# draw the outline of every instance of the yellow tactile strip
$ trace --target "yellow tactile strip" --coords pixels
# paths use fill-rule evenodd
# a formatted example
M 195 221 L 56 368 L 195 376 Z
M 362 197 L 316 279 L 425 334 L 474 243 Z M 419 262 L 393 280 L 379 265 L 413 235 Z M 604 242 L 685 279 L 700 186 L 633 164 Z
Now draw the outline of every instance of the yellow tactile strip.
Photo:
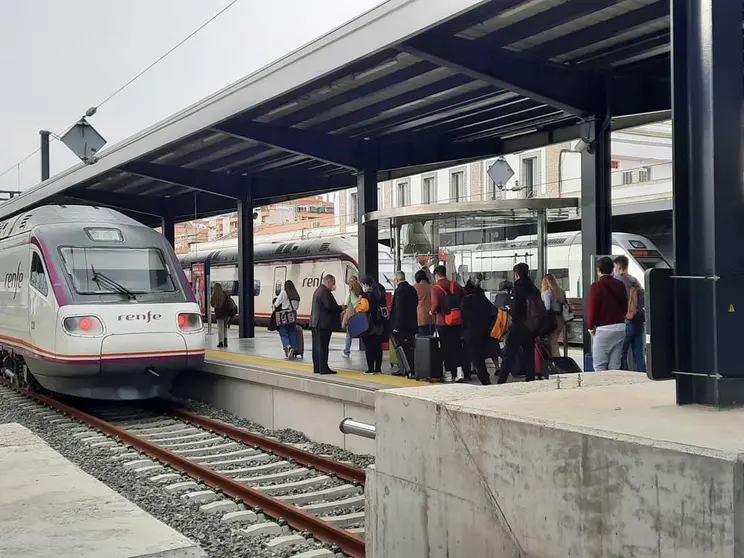
M 213 350 L 207 349 L 206 354 L 207 359 L 220 360 L 257 366 L 266 366 L 310 374 L 312 374 L 312 364 L 299 361 L 290 361 L 224 351 Z M 386 374 L 368 375 L 355 370 L 336 368 L 337 377 L 353 380 L 357 380 L 394 387 L 405 387 L 429 385 L 405 378 Z

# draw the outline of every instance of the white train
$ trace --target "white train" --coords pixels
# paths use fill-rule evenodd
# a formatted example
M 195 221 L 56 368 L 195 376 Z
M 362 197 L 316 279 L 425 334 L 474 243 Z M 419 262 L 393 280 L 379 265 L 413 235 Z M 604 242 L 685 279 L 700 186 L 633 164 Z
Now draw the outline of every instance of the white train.
M 536 276 L 537 260 L 537 243 L 535 235 L 518 236 L 512 240 L 477 245 L 477 246 L 448 248 L 448 252 L 454 257 L 460 278 L 466 280 L 469 275 L 475 273 L 482 273 L 485 281 L 484 288 L 488 290 L 496 290 L 500 281 L 513 278 L 512 269 L 517 263 L 524 262 L 528 264 L 532 272 L 533 278 L 539 286 L 539 280 Z M 569 298 L 582 298 L 582 245 L 580 232 L 550 233 L 547 239 L 547 271 L 555 276 Z M 638 279 L 643 286 L 645 270 L 655 267 L 670 267 L 656 246 L 645 237 L 626 233 L 612 233 L 612 256 L 625 255 L 629 261 L 629 273 Z
M 333 293 L 339 304 L 343 303 L 348 291 L 348 281 L 351 276 L 359 276 L 356 238 L 340 237 L 258 245 L 254 246 L 254 284 L 255 324 L 267 325 L 271 314 L 271 302 L 279 294 L 285 281 L 292 280 L 301 297 L 298 315 L 301 324 L 309 322 L 312 294 L 320 284 L 321 277 L 330 274 L 337 279 L 337 290 Z M 238 247 L 232 247 L 219 250 L 193 252 L 179 258 L 187 278 L 191 280 L 191 263 L 210 261 L 210 284 L 218 283 L 238 302 Z M 379 281 L 389 290 L 393 290 L 393 261 L 389 248 L 379 245 L 380 270 Z
M 3 374 L 20 383 L 38 384 L 52 392 L 95 399 L 144 399 L 167 394 L 176 375 L 184 369 L 199 369 L 204 361 L 205 341 L 201 317 L 191 289 L 182 272 L 171 246 L 155 231 L 113 210 L 95 207 L 54 205 L 40 207 L 0 223 L 0 355 L 3 359 Z

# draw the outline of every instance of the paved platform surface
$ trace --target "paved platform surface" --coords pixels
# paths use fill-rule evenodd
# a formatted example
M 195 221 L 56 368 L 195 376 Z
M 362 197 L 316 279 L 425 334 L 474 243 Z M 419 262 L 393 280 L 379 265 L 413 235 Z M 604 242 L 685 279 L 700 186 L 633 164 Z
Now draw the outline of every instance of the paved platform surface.
M 212 335 L 207 336 L 207 360 L 227 362 L 232 364 L 284 369 L 302 373 L 312 373 L 311 332 L 305 330 L 305 354 L 303 359 L 286 360 L 284 357 L 278 332 L 270 332 L 263 328 L 257 328 L 255 339 L 238 339 L 238 328 L 233 325 L 228 331 L 228 349 L 217 348 L 216 326 L 212 328 Z M 335 376 L 321 376 L 322 379 L 331 378 L 341 378 L 378 388 L 422 386 L 421 382 L 391 375 L 395 369 L 390 366 L 389 353 L 385 351 L 383 357 L 382 375 L 367 375 L 363 373 L 366 368 L 364 352 L 359 350 L 358 340 L 353 341 L 350 357 L 344 357 L 345 334 L 335 333 L 331 341 L 329 363 L 330 367 L 339 373 Z M 568 354 L 581 366 L 583 362 L 581 347 L 571 347 Z M 481 385 L 474 375 L 470 383 Z M 488 363 L 490 374 L 494 371 L 492 363 Z
M 84 472 L 51 448 L 29 430 L 18 424 L 0 424 L 0 534 L 0 557 L 17 558 L 25 557 L 42 558 L 185 558 L 206 556 L 195 544 Z

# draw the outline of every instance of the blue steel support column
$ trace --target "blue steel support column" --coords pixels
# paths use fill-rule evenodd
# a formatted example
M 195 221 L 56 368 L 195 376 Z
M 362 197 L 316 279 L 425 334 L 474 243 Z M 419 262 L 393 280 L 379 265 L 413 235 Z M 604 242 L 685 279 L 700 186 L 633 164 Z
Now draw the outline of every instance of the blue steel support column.
M 690 325 L 689 331 L 679 328 L 676 343 L 689 346 L 689 353 L 679 351 L 676 375 L 678 404 L 699 403 L 723 406 L 744 404 L 744 362 L 741 355 L 741 332 L 744 328 L 744 195 L 742 181 L 742 70 L 744 63 L 742 52 L 742 3 L 716 0 L 673 0 L 674 60 L 674 151 L 675 179 L 680 181 L 675 190 L 675 253 L 677 261 L 675 284 L 684 284 L 690 295 L 675 298 L 676 319 L 687 319 Z M 687 100 L 681 90 L 687 88 Z
M 611 177 L 610 118 L 597 117 L 585 123 L 581 138 L 589 145 L 581 154 L 581 219 L 582 241 L 582 284 L 581 295 L 584 300 L 584 314 L 587 309 L 589 287 L 595 274 L 592 263 L 592 256 L 599 254 L 610 254 L 612 229 L 611 222 Z M 591 352 L 591 337 L 584 326 L 583 345 L 585 354 Z
M 255 337 L 254 318 L 254 263 L 253 202 L 251 189 L 247 189 L 238 202 L 237 212 L 238 216 L 238 248 L 239 252 L 238 259 L 239 309 L 239 338 L 251 338 Z
M 172 216 L 161 216 L 161 227 L 162 233 L 165 238 L 171 246 L 175 246 L 175 225 L 174 220 Z
M 358 236 L 359 267 L 360 275 L 370 274 L 376 278 L 379 277 L 378 225 L 377 221 L 370 223 L 362 224 L 362 217 L 367 213 L 378 210 L 377 183 L 377 170 L 368 169 L 360 173 L 357 180 L 358 220 L 359 225 Z

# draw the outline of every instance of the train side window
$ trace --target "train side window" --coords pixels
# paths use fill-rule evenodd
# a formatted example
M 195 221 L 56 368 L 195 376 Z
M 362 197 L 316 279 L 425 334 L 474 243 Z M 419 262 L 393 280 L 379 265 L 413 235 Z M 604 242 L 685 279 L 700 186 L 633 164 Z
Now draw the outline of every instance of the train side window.
M 30 282 L 32 286 L 44 296 L 48 296 L 48 285 L 43 265 L 41 259 L 37 253 L 33 251 L 31 269 L 31 277 Z
M 255 298 L 256 297 L 260 295 L 261 287 L 260 280 L 254 280 L 253 294 Z
M 346 266 L 345 275 L 345 283 L 347 286 L 350 282 L 351 277 L 356 276 L 356 270 L 351 266 Z

